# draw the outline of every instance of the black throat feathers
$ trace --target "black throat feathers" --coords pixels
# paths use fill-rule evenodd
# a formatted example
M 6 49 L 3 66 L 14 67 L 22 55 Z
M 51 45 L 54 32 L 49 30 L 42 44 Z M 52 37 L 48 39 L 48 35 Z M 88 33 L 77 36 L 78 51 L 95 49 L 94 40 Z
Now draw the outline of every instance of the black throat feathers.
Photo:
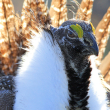
M 80 78 L 72 67 L 70 67 L 68 62 L 66 62 L 66 69 L 67 75 L 69 79 L 68 82 L 68 86 L 70 95 L 69 106 L 69 110 L 89 110 L 89 108 L 87 107 L 89 95 L 88 97 L 88 91 L 89 83 L 90 83 L 89 79 L 91 75 L 91 71 L 92 69 L 90 67 L 90 61 L 89 61 L 86 66 L 87 66 L 83 74 L 82 73 L 82 77 Z

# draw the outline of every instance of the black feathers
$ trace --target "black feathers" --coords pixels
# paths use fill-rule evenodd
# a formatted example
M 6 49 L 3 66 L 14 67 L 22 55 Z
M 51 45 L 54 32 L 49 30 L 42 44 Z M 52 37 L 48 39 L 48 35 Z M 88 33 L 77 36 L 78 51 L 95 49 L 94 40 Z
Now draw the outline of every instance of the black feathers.
M 91 75 L 91 73 L 90 62 L 86 65 L 87 67 L 84 72 L 81 78 L 77 75 L 73 68 L 70 67 L 68 63 L 66 63 L 67 75 L 69 79 L 68 86 L 69 86 L 70 98 L 69 102 L 70 106 L 70 110 L 77 110 L 75 109 L 82 110 L 86 110 L 90 109 L 86 107 L 88 103 L 88 101 L 87 101 L 89 97 L 88 95 L 88 91 L 89 83 L 90 83 L 89 79 Z

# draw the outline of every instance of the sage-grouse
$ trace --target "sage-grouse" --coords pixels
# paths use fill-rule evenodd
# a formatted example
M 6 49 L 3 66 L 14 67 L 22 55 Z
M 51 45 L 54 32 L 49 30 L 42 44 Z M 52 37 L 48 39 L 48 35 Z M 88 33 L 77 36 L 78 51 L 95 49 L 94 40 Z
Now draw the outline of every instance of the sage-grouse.
M 39 33 L 32 30 L 32 35 L 30 41 L 31 44 L 25 55 L 22 57 L 22 61 L 20 62 L 20 66 L 15 77 L 9 76 L 5 76 L 1 77 L 0 82 L 0 88 L 1 86 L 0 95 L 0 110 L 12 110 L 10 109 L 17 110 L 108 110 L 107 106 L 106 91 L 101 84 L 100 79 L 98 75 L 98 71 L 95 67 L 93 63 L 91 63 L 90 56 L 93 55 L 98 55 L 98 48 L 95 37 L 94 32 L 94 28 L 91 23 L 86 22 L 81 20 L 77 20 L 73 19 L 74 20 L 69 20 L 63 23 L 59 28 L 55 28 L 51 26 L 39 28 Z

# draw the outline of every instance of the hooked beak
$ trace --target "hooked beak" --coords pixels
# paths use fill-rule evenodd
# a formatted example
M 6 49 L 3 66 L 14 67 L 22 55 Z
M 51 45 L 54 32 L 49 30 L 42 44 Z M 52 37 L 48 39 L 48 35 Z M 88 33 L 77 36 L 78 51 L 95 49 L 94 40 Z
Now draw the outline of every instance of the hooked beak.
M 92 42 L 92 46 L 89 47 L 90 50 L 92 54 L 98 56 L 99 50 L 96 40 L 94 37 L 94 35 L 89 32 L 88 31 L 89 35 L 89 36 Z
M 93 34 L 89 32 L 86 34 L 88 35 L 85 39 L 88 43 L 89 41 L 89 45 L 85 47 L 84 51 L 83 49 L 83 54 L 86 55 L 94 55 L 98 56 L 99 51 L 97 43 L 95 38 Z

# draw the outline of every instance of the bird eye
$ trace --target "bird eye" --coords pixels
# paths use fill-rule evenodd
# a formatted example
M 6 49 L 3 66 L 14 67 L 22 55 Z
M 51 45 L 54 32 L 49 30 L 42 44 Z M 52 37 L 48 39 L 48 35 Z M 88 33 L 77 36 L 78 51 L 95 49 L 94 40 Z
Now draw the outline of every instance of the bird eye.
M 75 35 L 72 31 L 68 30 L 68 37 L 72 38 L 76 36 Z

